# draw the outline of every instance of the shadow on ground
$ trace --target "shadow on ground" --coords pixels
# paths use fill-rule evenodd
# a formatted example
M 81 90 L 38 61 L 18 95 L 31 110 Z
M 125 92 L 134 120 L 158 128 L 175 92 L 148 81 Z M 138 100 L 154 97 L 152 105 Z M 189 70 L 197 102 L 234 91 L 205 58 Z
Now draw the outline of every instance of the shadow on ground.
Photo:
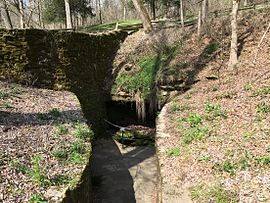
M 125 147 L 108 138 L 109 139 L 100 139 L 95 141 L 93 145 L 92 170 L 93 177 L 92 179 L 94 198 L 94 203 L 126 203 L 139 202 L 143 203 L 147 202 L 149 203 L 153 202 L 156 197 L 156 187 L 158 175 L 157 170 L 157 161 L 155 155 L 155 151 L 154 147 Z

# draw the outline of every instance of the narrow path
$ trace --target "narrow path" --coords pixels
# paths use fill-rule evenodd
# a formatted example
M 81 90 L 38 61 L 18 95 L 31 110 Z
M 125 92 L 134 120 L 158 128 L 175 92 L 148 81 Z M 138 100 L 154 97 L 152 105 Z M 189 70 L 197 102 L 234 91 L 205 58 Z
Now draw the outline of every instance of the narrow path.
M 93 187 L 95 199 L 94 200 L 95 203 L 131 203 L 135 202 L 140 203 L 157 203 L 157 192 L 158 174 L 157 161 L 154 147 L 125 147 L 111 139 L 100 139 L 94 143 L 93 150 L 92 172 L 93 174 Z

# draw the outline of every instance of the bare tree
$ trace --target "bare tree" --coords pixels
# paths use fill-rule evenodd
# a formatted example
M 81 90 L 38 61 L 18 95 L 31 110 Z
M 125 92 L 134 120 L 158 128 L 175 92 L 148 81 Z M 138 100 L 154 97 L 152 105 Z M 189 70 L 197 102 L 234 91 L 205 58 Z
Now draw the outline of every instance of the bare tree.
M 232 32 L 231 39 L 231 46 L 230 55 L 229 66 L 230 68 L 234 68 L 237 64 L 238 62 L 238 43 L 237 26 L 237 22 L 238 12 L 239 8 L 240 0 L 233 0 L 233 4 L 231 16 L 231 28 Z
M 6 0 L 0 0 L 0 8 L 1 16 L 3 17 L 4 23 L 6 28 L 11 29 L 13 28 L 12 22 L 10 16 L 7 3 Z
M 200 38 L 201 35 L 202 25 L 202 7 L 200 4 L 199 8 L 198 19 L 197 34 Z
M 24 28 L 25 27 L 24 18 L 24 13 L 23 4 L 22 0 L 18 0 L 17 5 L 18 5 L 17 9 L 18 9 L 19 22 L 19 26 L 20 28 Z
M 71 13 L 70 8 L 69 0 L 63 0 L 65 1 L 65 5 L 66 19 L 66 27 L 67 29 L 71 29 L 72 27 Z
M 180 0 L 180 13 L 181 25 L 183 29 L 184 27 L 184 6 L 183 1 L 185 0 Z
M 132 0 L 133 3 L 143 22 L 143 24 L 145 32 L 151 32 L 153 29 L 149 15 L 141 0 Z
M 203 0 L 202 3 L 202 24 L 205 24 L 207 19 L 208 11 L 208 0 Z

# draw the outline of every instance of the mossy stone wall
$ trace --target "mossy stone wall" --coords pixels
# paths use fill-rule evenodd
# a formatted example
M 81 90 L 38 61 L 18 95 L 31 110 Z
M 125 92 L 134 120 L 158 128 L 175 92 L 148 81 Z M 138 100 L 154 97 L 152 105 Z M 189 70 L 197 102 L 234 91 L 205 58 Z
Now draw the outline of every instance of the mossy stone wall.
M 103 90 L 105 77 L 110 74 L 114 57 L 121 43 L 127 36 L 127 32 L 112 32 L 100 34 L 92 34 L 75 32 L 61 31 L 49 31 L 34 29 L 21 30 L 17 29 L 12 30 L 0 29 L 0 79 L 11 80 L 22 84 L 58 90 L 66 90 L 74 92 L 78 98 L 85 116 L 92 125 L 93 130 L 97 136 L 103 132 L 104 118 L 106 114 L 104 106 L 104 94 Z

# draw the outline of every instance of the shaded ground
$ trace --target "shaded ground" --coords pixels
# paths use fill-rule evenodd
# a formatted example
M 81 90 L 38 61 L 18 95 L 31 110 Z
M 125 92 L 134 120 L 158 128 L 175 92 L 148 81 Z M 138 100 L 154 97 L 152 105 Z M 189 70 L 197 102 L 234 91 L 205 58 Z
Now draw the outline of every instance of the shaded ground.
M 158 173 L 157 162 L 154 147 L 130 147 L 124 146 L 110 139 L 103 139 L 95 142 L 93 148 L 93 160 L 92 164 L 93 178 L 93 183 L 95 198 L 95 203 L 130 203 L 134 202 L 141 203 L 152 203 L 157 202 L 157 195 Z
M 65 191 L 69 186 L 72 187 L 79 181 L 81 174 L 88 160 L 88 154 L 91 149 L 90 143 L 82 139 L 78 135 L 91 135 L 91 131 L 89 130 L 75 95 L 69 92 L 61 92 L 42 89 L 26 88 L 15 84 L 11 84 L 0 82 L 0 202 L 8 203 L 11 202 L 23 202 L 60 201 L 64 195 Z

